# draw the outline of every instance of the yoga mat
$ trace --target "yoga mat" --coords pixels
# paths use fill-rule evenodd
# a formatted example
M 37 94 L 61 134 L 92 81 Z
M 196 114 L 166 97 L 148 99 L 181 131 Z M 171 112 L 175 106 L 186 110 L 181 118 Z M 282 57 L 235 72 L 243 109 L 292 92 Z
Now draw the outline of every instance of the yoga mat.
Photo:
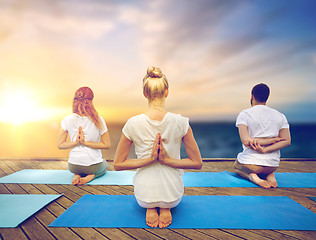
M 316 230 L 316 214 L 287 197 L 281 196 L 183 196 L 182 201 L 176 208 L 172 209 L 173 220 L 169 228 L 184 228 L 206 229 L 210 228 L 219 229 L 246 229 L 303 230 Z M 48 226 L 51 227 L 93 227 L 116 228 L 149 228 L 145 222 L 146 209 L 139 207 L 133 195 L 84 195 L 58 218 Z
M 239 176 L 235 173 L 224 171 L 222 172 L 185 172 L 183 178 L 184 186 L 189 187 L 259 187 L 259 186 Z M 275 172 L 275 175 L 279 188 L 316 188 L 316 173 L 299 173 L 279 172 Z
M 54 170 L 32 169 L 25 169 L 14 173 L 0 178 L 0 183 L 14 183 L 37 184 L 71 184 L 72 179 L 74 174 L 67 170 Z M 135 174 L 135 171 L 119 171 L 121 172 L 113 171 L 107 171 L 106 174 L 88 183 L 90 185 L 133 185 L 133 178 Z
M 184 187 L 260 187 L 234 173 L 224 171 L 222 172 L 185 172 L 183 176 Z M 0 183 L 15 183 L 38 184 L 71 184 L 73 174 L 67 170 L 53 170 L 31 169 L 25 169 L 0 178 Z M 277 172 L 275 173 L 278 184 L 278 187 L 295 188 L 316 188 L 316 173 L 289 173 Z M 89 185 L 133 185 L 133 178 L 135 174 L 135 171 L 107 171 L 106 174 L 86 184 Z
M 53 195 L 21 194 L 14 195 L 10 194 L 0 194 L 0 228 L 12 228 L 16 227 L 25 220 L 54 200 L 62 195 Z

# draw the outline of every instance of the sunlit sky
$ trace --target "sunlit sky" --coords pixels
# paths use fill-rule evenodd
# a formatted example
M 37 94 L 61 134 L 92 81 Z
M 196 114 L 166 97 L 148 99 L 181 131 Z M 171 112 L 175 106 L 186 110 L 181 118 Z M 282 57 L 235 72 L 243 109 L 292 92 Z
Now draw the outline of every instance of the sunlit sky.
M 70 113 L 73 95 L 76 89 L 82 86 L 90 86 L 95 94 L 95 106 L 107 122 L 125 122 L 130 116 L 146 111 L 147 103 L 142 94 L 142 79 L 149 65 L 160 67 L 167 77 L 170 85 L 170 94 L 166 103 L 167 110 L 187 116 L 193 121 L 234 121 L 238 113 L 249 106 L 250 91 L 255 84 L 263 82 L 271 87 L 271 96 L 267 104 L 286 114 L 290 122 L 316 122 L 316 2 L 312 0 L 269 1 L 235 0 L 162 0 L 154 1 L 46 0 L 1 0 L 0 8 L 0 125 L 9 123 L 17 125 L 46 121 L 58 125 L 62 117 Z

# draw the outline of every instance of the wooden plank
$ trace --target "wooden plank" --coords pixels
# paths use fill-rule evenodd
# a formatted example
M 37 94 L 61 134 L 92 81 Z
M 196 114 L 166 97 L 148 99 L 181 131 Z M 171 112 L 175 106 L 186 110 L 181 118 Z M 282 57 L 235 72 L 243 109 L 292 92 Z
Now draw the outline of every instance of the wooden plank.
M 35 185 L 29 184 L 19 184 L 19 185 L 23 190 L 29 194 L 43 194 L 43 192 L 41 192 L 37 187 L 36 189 Z
M 247 231 L 252 232 L 262 236 L 267 237 L 271 239 L 277 239 L 292 240 L 296 240 L 298 239 L 291 236 L 285 234 L 286 232 L 285 230 L 284 233 L 272 230 L 249 230 Z
M 65 185 L 61 185 L 53 184 L 55 185 L 50 185 L 51 188 L 60 194 L 63 194 L 64 196 L 65 197 L 72 201 L 72 202 L 76 202 L 82 195 L 79 194 L 79 193 L 69 190 Z
M 22 161 L 7 161 L 6 163 L 12 170 L 16 172 L 17 171 L 23 170 L 24 169 L 31 168 L 29 164 L 26 164 Z
M 165 238 L 158 236 L 149 232 L 144 229 L 134 228 L 122 228 L 121 230 L 130 236 L 136 239 L 143 240 L 141 239 L 152 240 L 158 240 L 165 239 Z
M 67 198 L 68 197 L 62 196 L 55 200 L 56 204 L 57 203 L 65 209 L 68 209 L 74 202 Z M 46 194 L 60 194 L 60 192 L 58 192 L 53 189 L 47 185 L 43 184 L 37 184 L 36 187 L 42 192 Z M 50 204 L 49 207 L 51 206 Z
M 203 234 L 207 234 L 207 235 L 212 237 L 216 239 L 223 240 L 221 239 L 230 240 L 236 240 L 245 239 L 235 235 L 234 235 L 219 229 L 195 229 L 198 231 L 202 232 Z
M 102 190 L 97 187 L 99 186 L 86 185 L 84 186 L 82 186 L 78 187 L 87 192 L 86 194 L 88 194 L 103 195 L 108 194 L 106 190 L 106 188 L 104 188 L 102 189 L 106 191 L 102 191 Z
M 113 189 L 121 194 L 126 195 L 132 195 L 134 194 L 133 189 L 133 187 L 131 186 L 111 186 L 112 188 Z
M 172 240 L 175 239 L 184 240 L 191 239 L 187 237 L 180 234 L 175 231 L 168 229 L 147 229 L 145 230 L 156 235 L 164 239 L 168 239 Z M 187 229 L 187 231 L 192 231 L 191 229 Z M 145 216 L 143 217 L 145 218 Z M 145 219 L 143 220 L 145 221 Z
M 123 193 L 119 192 L 112 187 L 114 186 L 99 185 L 94 187 L 96 188 L 100 191 L 104 193 L 102 194 L 115 195 L 123 195 L 121 194 Z
M 69 228 L 63 227 L 57 227 L 59 228 L 51 227 L 47 227 L 49 224 L 53 222 L 56 218 L 53 214 L 46 209 L 43 209 L 35 215 L 36 219 L 47 229 L 47 231 L 51 233 L 55 238 L 60 239 L 81 239 L 81 237 Z
M 280 164 L 279 168 L 276 170 L 279 172 L 309 172 L 311 173 L 316 172 L 316 161 L 304 161 L 300 162 L 296 161 L 281 161 Z
M 210 236 L 194 229 L 172 229 L 172 231 L 175 231 L 177 233 L 187 237 L 191 239 L 199 240 L 212 239 L 217 239 L 217 238 Z
M 228 229 L 223 230 L 223 231 L 242 238 L 254 240 L 266 240 L 271 239 L 270 237 L 261 235 L 256 233 L 256 232 L 251 231 L 242 229 L 234 229 L 232 230 Z M 275 239 L 274 235 L 272 238 L 273 239 Z
M 7 175 L 1 168 L 0 166 L 0 178 L 6 176 Z
M 105 239 L 109 239 L 101 233 L 96 230 L 92 228 L 70 228 L 79 235 L 80 235 L 81 238 L 85 240 Z
M 20 227 L 16 227 L 18 228 L 0 228 L 0 239 L 9 240 L 14 240 L 16 239 L 21 240 L 25 240 L 29 239 L 27 237 Z
M 30 218 L 21 224 L 21 226 L 24 232 L 25 232 L 29 239 L 43 239 L 47 240 L 51 239 L 55 239 L 55 238 L 38 220 L 34 217 L 32 217 Z
M 6 162 L 0 161 L 0 167 L 3 172 L 7 175 L 11 174 L 15 172 L 12 168 L 7 165 Z
M 24 189 L 19 186 L 21 185 L 15 184 L 4 184 L 9 191 L 13 194 L 27 194 L 27 193 Z
M 275 231 L 277 232 L 285 234 L 285 235 L 293 237 L 297 239 L 310 240 L 315 240 L 316 238 L 316 231 Z
M 4 184 L 0 184 L 0 194 L 11 194 L 11 193 L 6 187 Z
M 119 229 L 115 228 L 96 228 L 96 230 L 103 234 L 105 236 L 109 239 L 119 239 L 130 240 L 135 239 Z

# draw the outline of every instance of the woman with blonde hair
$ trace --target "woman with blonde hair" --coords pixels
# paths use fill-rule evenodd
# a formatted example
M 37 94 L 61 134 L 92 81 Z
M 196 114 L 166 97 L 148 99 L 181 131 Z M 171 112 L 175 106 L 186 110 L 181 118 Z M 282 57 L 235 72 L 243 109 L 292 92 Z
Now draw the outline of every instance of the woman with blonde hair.
M 110 148 L 110 139 L 105 121 L 101 116 L 99 116 L 93 105 L 92 101 L 94 97 L 93 91 L 88 87 L 80 87 L 75 93 L 73 101 L 73 114 L 66 116 L 61 122 L 61 128 L 59 132 L 57 145 L 59 149 L 71 149 L 69 154 L 68 165 L 69 170 L 74 174 L 72 181 L 72 185 L 82 185 L 98 177 L 102 176 L 106 172 L 108 165 L 106 161 L 102 157 L 101 149 L 106 149 Z M 69 133 L 70 141 L 66 141 Z
M 146 222 L 148 226 L 164 228 L 170 225 L 172 220 L 170 209 L 176 207 L 180 202 L 184 191 L 183 180 L 182 182 L 183 169 L 200 169 L 202 166 L 202 161 L 199 149 L 194 138 L 188 119 L 178 114 L 170 113 L 165 110 L 165 101 L 169 92 L 169 85 L 166 77 L 159 68 L 153 67 L 149 67 L 143 81 L 143 93 L 148 101 L 148 112 L 135 116 L 129 119 L 123 128 L 121 138 L 116 153 L 114 161 L 114 167 L 117 171 L 121 170 L 138 169 L 133 180 L 135 198 L 140 206 L 147 209 L 146 216 Z M 127 159 L 132 143 L 134 143 L 137 159 Z M 180 154 L 180 149 L 182 140 L 189 158 L 181 159 Z

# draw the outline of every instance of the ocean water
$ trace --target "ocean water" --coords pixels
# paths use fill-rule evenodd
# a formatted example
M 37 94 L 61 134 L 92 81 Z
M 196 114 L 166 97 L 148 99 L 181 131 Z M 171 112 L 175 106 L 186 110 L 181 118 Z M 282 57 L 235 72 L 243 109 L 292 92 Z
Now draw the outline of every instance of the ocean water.
M 203 158 L 236 158 L 237 154 L 242 151 L 242 147 L 238 132 L 238 128 L 235 127 L 235 123 L 191 123 L 192 130 Z M 316 158 L 316 124 L 290 124 L 291 142 L 290 146 L 281 150 L 281 158 Z M 181 148 L 181 157 L 185 157 L 187 156 L 183 145 Z

